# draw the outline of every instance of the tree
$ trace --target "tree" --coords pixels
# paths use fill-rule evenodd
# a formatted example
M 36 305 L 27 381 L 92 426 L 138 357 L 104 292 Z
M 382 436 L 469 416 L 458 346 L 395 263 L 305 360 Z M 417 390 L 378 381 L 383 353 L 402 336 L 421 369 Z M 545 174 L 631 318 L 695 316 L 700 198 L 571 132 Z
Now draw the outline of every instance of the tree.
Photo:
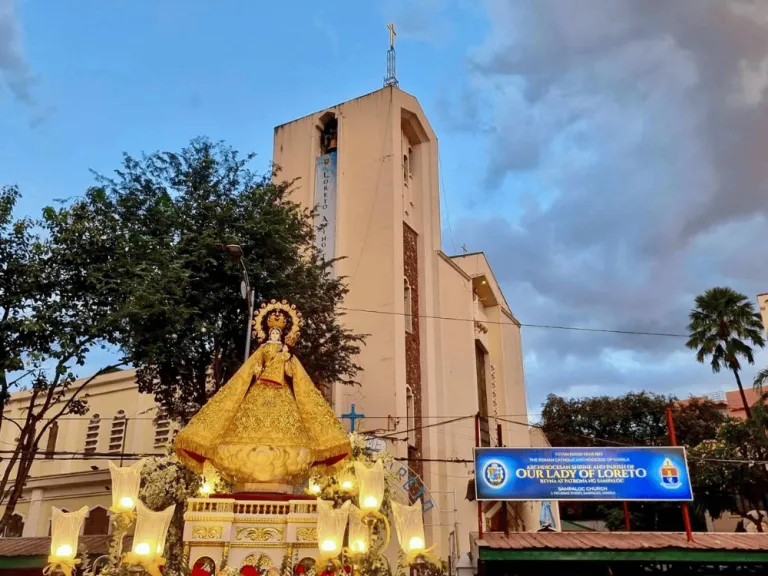
M 764 502 L 765 494 L 768 489 L 768 471 L 763 463 L 768 459 L 768 439 L 765 434 L 768 418 L 764 407 L 758 403 L 753 411 L 753 417 L 747 420 L 728 419 L 720 428 L 716 437 L 703 442 L 689 451 L 689 460 L 696 507 L 700 510 L 706 510 L 713 518 L 718 518 L 725 512 L 733 513 L 756 525 L 758 531 L 763 532 Z
M 764 368 L 757 373 L 755 377 L 753 382 L 753 386 L 755 390 L 761 392 L 766 383 L 768 383 L 768 368 Z
M 708 400 L 691 399 L 680 403 L 675 397 L 639 392 L 617 397 L 604 396 L 578 399 L 567 399 L 554 395 L 549 395 L 542 409 L 542 428 L 552 446 L 662 446 L 670 444 L 665 412 L 668 407 L 673 409 L 678 441 L 683 445 L 690 447 L 715 438 L 721 424 L 727 420 L 716 404 Z M 661 531 L 683 529 L 679 506 L 663 503 L 647 502 L 636 503 L 629 503 L 631 523 L 635 530 Z M 577 519 L 604 519 L 609 530 L 619 530 L 624 528 L 624 513 L 621 505 L 610 503 L 601 504 L 571 502 L 562 507 L 563 517 Z M 693 522 L 703 525 L 701 518 L 693 518 Z
M 43 437 L 59 418 L 70 414 L 81 415 L 87 411 L 87 404 L 79 395 L 93 378 L 76 383 L 75 366 L 82 366 L 89 351 L 95 346 L 115 342 L 115 331 L 120 322 L 122 304 L 112 298 L 109 270 L 112 251 L 104 248 L 102 235 L 82 235 L 93 227 L 77 217 L 63 222 L 58 211 L 47 209 L 42 220 L 14 219 L 13 211 L 20 192 L 14 187 L 4 187 L 0 192 L 0 389 L 1 423 L 18 428 L 18 438 L 0 479 L 0 501 L 6 506 L 0 521 L 0 532 L 5 529 L 12 516 Z M 20 387 L 26 407 L 23 420 L 12 420 L 3 413 L 13 387 Z M 119 361 L 100 370 L 97 374 L 120 365 Z
M 708 400 L 692 399 L 680 403 L 674 396 L 667 396 L 646 392 L 639 392 L 617 397 L 604 396 L 576 399 L 567 399 L 554 395 L 549 395 L 542 409 L 541 427 L 552 446 L 601 446 L 618 445 L 643 446 L 652 445 L 661 446 L 670 444 L 666 419 L 666 408 L 671 407 L 674 413 L 678 441 L 683 445 L 693 446 L 705 439 L 715 438 L 720 424 L 725 420 L 717 405 Z
M 739 374 L 741 367 L 740 358 L 746 359 L 749 364 L 754 364 L 753 346 L 763 347 L 765 343 L 761 319 L 753 304 L 746 296 L 729 288 L 717 287 L 708 290 L 703 294 L 696 297 L 696 308 L 690 312 L 689 339 L 685 346 L 696 351 L 696 359 L 703 364 L 709 357 L 713 372 L 719 373 L 723 366 L 732 371 L 738 386 L 747 418 L 751 418 L 751 410 L 745 394 Z
M 324 262 L 314 244 L 313 212 L 290 200 L 291 183 L 273 184 L 274 173 L 259 177 L 247 167 L 253 155 L 242 158 L 231 147 L 199 137 L 179 152 L 156 153 L 136 159 L 126 154 L 114 177 L 97 176 L 98 184 L 70 206 L 70 214 L 90 214 L 94 234 L 109 229 L 119 267 L 112 278 L 117 300 L 130 309 L 119 328 L 119 346 L 136 370 L 140 391 L 152 393 L 171 417 L 186 422 L 242 365 L 249 308 L 239 292 L 244 265 L 257 302 L 286 298 L 302 312 L 305 323 L 296 351 L 314 381 L 322 386 L 338 382 L 352 384 L 359 367 L 354 361 L 364 339 L 341 325 L 338 307 L 347 292 L 344 279 L 331 276 L 333 262 Z M 229 260 L 222 246 L 239 245 L 245 257 L 242 263 Z

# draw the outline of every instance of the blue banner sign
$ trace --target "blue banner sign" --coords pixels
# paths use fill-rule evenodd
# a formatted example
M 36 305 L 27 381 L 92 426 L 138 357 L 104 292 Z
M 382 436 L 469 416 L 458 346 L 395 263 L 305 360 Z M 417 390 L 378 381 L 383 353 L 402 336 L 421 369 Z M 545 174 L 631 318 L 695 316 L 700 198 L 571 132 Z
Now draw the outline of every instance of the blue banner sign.
M 583 500 L 602 501 L 692 501 L 693 497 L 684 447 L 635 447 L 601 448 L 475 448 L 475 461 L 476 495 L 478 500 L 567 501 Z

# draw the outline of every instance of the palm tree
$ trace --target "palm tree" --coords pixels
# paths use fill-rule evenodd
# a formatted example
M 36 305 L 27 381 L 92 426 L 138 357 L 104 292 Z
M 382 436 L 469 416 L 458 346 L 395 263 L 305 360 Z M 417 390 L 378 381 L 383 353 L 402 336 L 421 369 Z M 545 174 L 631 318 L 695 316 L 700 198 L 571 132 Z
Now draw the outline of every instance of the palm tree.
M 762 321 L 753 304 L 746 296 L 729 288 L 715 287 L 696 297 L 696 308 L 690 312 L 689 339 L 686 344 L 688 348 L 696 350 L 696 359 L 702 363 L 709 357 L 713 372 L 717 373 L 724 366 L 732 371 L 735 376 L 747 417 L 751 419 L 751 413 L 739 375 L 741 367 L 740 358 L 746 359 L 749 364 L 754 364 L 753 346 L 763 347 L 765 343 Z
M 756 390 L 762 390 L 765 384 L 768 384 L 768 368 L 764 368 L 757 373 L 754 380 L 753 385 Z

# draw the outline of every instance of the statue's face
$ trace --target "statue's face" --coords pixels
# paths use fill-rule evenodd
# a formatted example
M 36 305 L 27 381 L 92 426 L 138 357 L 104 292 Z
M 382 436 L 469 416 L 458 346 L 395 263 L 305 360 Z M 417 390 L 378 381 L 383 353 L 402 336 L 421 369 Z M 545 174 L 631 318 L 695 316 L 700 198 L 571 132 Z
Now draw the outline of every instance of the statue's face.
M 280 330 L 276 328 L 272 328 L 269 333 L 270 340 L 273 341 L 281 341 L 281 332 Z

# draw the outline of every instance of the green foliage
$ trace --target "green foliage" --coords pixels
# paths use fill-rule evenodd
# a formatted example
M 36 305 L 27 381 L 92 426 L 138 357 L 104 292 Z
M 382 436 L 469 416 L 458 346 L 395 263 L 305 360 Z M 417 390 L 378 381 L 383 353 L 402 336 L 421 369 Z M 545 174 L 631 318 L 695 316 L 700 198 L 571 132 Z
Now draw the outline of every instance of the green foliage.
M 748 519 L 747 512 L 760 509 L 765 510 L 765 495 L 768 490 L 768 472 L 764 464 L 758 463 L 768 460 L 768 440 L 765 433 L 768 422 L 768 416 L 764 407 L 759 404 L 754 407 L 752 419 L 730 419 L 721 426 L 716 438 L 704 441 L 689 452 L 689 460 L 696 507 L 707 511 L 716 519 L 726 512 L 730 512 Z
M 757 373 L 755 377 L 753 382 L 753 386 L 757 391 L 761 391 L 768 382 L 768 368 L 764 368 Z
M 306 322 L 296 350 L 314 381 L 324 386 L 337 382 L 352 383 L 359 368 L 354 361 L 364 338 L 340 326 L 337 308 L 347 291 L 343 279 L 331 278 L 332 263 L 324 262 L 314 246 L 313 213 L 290 199 L 291 183 L 273 184 L 272 175 L 258 176 L 247 167 L 253 155 L 242 158 L 230 147 L 198 137 L 179 153 L 156 153 L 137 159 L 125 154 L 121 169 L 111 178 L 97 176 L 99 185 L 58 215 L 65 221 L 86 214 L 92 226 L 83 236 L 103 245 L 111 253 L 109 298 L 121 303 L 128 313 L 121 320 L 118 343 L 136 370 L 141 392 L 153 393 L 172 417 L 185 421 L 236 372 L 243 360 L 248 307 L 240 292 L 243 264 L 229 260 L 222 246 L 240 245 L 256 302 L 288 298 L 302 313 Z
M 746 400 L 739 374 L 741 367 L 740 359 L 744 359 L 750 364 L 754 364 L 753 347 L 764 347 L 765 341 L 761 317 L 748 297 L 729 288 L 715 287 L 696 297 L 696 307 L 690 312 L 689 339 L 685 346 L 696 351 L 696 360 L 702 363 L 709 359 L 713 372 L 718 373 L 724 367 L 732 371 L 737 382 L 748 418 L 750 414 L 750 408 Z
M 576 399 L 567 399 L 554 395 L 549 395 L 542 409 L 541 427 L 543 431 L 553 446 L 572 446 L 653 445 L 660 446 L 670 444 L 666 420 L 666 409 L 671 406 L 674 414 L 678 443 L 691 447 L 706 439 L 715 438 L 719 426 L 725 419 L 717 405 L 708 400 L 691 399 L 682 405 L 677 403 L 677 398 L 646 392 L 639 392 L 617 397 L 604 396 Z
M 111 251 L 103 248 L 102 233 L 97 236 L 86 234 L 93 226 L 77 216 L 63 221 L 55 210 L 46 208 L 42 220 L 14 219 L 13 211 L 20 194 L 16 187 L 3 187 L 0 191 L 0 426 L 15 426 L 18 430 L 17 443 L 0 480 L 0 493 L 5 509 L 0 520 L 1 532 L 13 513 L 40 444 L 49 429 L 58 418 L 70 414 L 83 415 L 88 406 L 80 394 L 89 380 L 74 385 L 77 378 L 76 367 L 84 364 L 86 356 L 94 347 L 116 342 L 116 331 L 123 316 L 122 303 L 111 298 L 111 278 L 105 265 L 110 261 Z M 29 390 L 29 402 L 23 420 L 4 419 L 4 410 L 14 386 Z M 103 370 L 122 365 L 119 361 Z

